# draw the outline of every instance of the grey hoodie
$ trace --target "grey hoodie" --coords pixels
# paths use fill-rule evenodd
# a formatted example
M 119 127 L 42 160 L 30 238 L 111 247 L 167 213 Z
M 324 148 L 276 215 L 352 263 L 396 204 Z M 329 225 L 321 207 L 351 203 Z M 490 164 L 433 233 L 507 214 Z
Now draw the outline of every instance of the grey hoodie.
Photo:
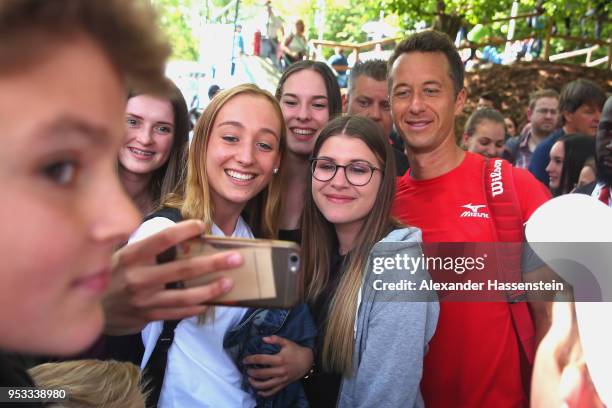
M 373 280 L 380 279 L 382 275 L 374 274 L 370 267 L 366 270 L 357 308 L 354 351 L 353 355 L 355 371 L 352 377 L 343 377 L 337 406 L 343 408 L 368 407 L 387 408 L 408 407 L 423 407 L 424 403 L 420 390 L 423 367 L 423 359 L 430 341 L 435 331 L 440 307 L 436 299 L 429 301 L 422 301 L 424 296 L 404 291 L 374 291 Z M 418 257 L 422 255 L 420 230 L 415 228 L 393 230 L 388 236 L 374 246 L 368 260 L 369 266 L 376 257 L 394 257 L 398 254 Z M 406 271 L 386 270 L 384 281 L 391 282 L 390 275 L 400 279 Z M 428 272 L 422 269 L 417 271 L 410 280 L 429 279 Z

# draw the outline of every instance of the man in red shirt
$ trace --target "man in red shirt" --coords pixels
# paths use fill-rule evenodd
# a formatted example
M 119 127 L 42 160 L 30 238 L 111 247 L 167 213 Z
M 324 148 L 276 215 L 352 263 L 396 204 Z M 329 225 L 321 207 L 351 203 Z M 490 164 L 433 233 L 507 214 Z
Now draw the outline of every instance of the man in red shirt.
M 433 31 L 425 31 L 411 36 L 398 45 L 389 61 L 389 82 L 391 109 L 396 128 L 405 141 L 411 169 L 398 182 L 393 211 L 403 222 L 422 228 L 424 242 L 494 242 L 500 240 L 488 202 L 483 157 L 464 151 L 457 146 L 454 131 L 455 116 L 461 113 L 466 99 L 466 91 L 463 86 L 464 72 L 463 65 L 455 47 L 446 35 Z M 422 388 L 425 405 L 429 407 L 514 407 L 527 405 L 528 397 L 521 368 L 521 345 L 515 329 L 509 303 L 460 303 L 442 302 L 438 325 L 425 360 Z M 524 224 L 535 209 L 550 197 L 543 185 L 524 169 L 510 169 L 496 160 L 499 171 L 509 171 L 512 175 L 499 174 L 503 180 L 513 179 L 516 210 Z M 548 304 L 535 302 L 530 305 L 535 325 L 536 339 L 540 339 L 549 326 Z

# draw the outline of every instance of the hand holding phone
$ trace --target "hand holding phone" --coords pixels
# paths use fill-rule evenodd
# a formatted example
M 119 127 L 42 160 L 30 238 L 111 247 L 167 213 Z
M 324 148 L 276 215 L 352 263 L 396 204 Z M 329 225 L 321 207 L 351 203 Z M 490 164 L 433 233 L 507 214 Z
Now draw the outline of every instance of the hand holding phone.
M 106 318 L 104 334 L 117 336 L 139 333 L 148 322 L 160 320 L 178 320 L 202 314 L 207 307 L 201 304 L 228 292 L 232 288 L 231 269 L 243 264 L 243 259 L 232 251 L 206 257 L 199 257 L 195 262 L 183 263 L 177 262 L 161 265 L 156 265 L 156 255 L 165 250 L 189 239 L 200 235 L 204 229 L 202 221 L 191 220 L 181 222 L 142 240 L 123 247 L 113 255 L 112 274 L 111 284 L 103 302 Z M 195 291 L 169 290 L 163 288 L 168 283 L 194 276 L 221 270 L 226 270 L 229 280 L 218 280 Z
M 198 255 L 209 255 L 229 250 L 239 252 L 245 259 L 241 266 L 230 271 L 222 271 L 206 274 L 197 278 L 176 282 L 176 287 L 189 288 L 208 284 L 212 281 L 221 277 L 231 277 L 234 282 L 234 286 L 231 291 L 217 298 L 208 304 L 232 305 L 241 306 L 275 308 L 290 308 L 299 302 L 302 279 L 300 267 L 300 251 L 299 246 L 292 242 L 271 240 L 235 238 L 229 237 L 220 237 L 209 235 L 203 235 L 196 238 L 185 241 L 171 248 L 158 256 L 158 262 L 162 263 L 174 260 L 186 259 Z

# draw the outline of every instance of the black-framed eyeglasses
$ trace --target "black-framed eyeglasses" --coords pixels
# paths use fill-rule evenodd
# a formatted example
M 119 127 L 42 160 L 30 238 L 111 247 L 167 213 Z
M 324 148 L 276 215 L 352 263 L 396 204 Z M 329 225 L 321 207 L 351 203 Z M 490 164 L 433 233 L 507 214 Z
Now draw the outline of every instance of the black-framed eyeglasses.
M 365 162 L 353 162 L 346 165 L 340 165 L 329 159 L 323 158 L 310 158 L 312 175 L 317 181 L 326 182 L 334 178 L 337 172 L 338 168 L 344 169 L 344 174 L 346 179 L 351 185 L 358 186 L 363 186 L 369 183 L 372 178 L 375 171 L 383 172 L 381 170 Z

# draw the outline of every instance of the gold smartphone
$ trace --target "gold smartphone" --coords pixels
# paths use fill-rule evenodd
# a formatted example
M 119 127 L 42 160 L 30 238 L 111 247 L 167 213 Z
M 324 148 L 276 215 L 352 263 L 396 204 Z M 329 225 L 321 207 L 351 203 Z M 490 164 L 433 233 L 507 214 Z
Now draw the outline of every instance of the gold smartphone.
M 244 258 L 243 264 L 239 267 L 231 270 L 208 273 L 193 279 L 177 282 L 173 287 L 187 288 L 205 285 L 221 277 L 228 277 L 233 280 L 234 285 L 230 292 L 214 300 L 211 304 L 272 308 L 289 308 L 297 304 L 300 300 L 300 292 L 302 285 L 302 277 L 300 265 L 300 249 L 297 244 L 287 241 L 222 237 L 207 235 L 202 236 L 185 241 L 159 255 L 158 262 L 160 263 L 189 258 L 200 255 L 209 255 L 224 251 L 232 250 L 242 254 Z

